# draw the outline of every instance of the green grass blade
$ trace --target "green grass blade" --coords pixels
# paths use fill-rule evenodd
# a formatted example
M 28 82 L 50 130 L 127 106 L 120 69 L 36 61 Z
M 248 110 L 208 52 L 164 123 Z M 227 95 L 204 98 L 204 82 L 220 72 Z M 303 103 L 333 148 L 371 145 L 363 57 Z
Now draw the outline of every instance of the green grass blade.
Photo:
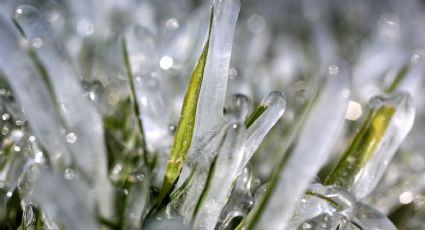
M 410 69 L 410 65 L 404 65 L 399 71 L 393 81 L 385 90 L 385 92 L 390 93 L 395 91 L 398 87 L 402 81 L 403 81 Z
M 161 202 L 167 196 L 178 177 L 181 171 L 187 153 L 191 144 L 194 128 L 197 105 L 207 58 L 213 13 L 213 8 L 211 8 L 210 25 L 207 40 L 204 46 L 201 54 L 196 64 L 192 73 L 191 78 L 187 87 L 184 99 L 179 122 L 177 128 L 172 148 L 168 160 L 163 185 L 160 192 L 159 201 Z
M 148 152 L 146 143 L 142 120 L 141 119 L 141 111 L 136 98 L 136 93 L 134 85 L 134 79 L 132 73 L 132 69 L 129 61 L 129 57 L 126 42 L 124 38 L 122 41 L 122 49 L 125 67 L 127 73 L 127 77 L 130 89 L 130 102 L 132 106 L 135 113 L 138 127 L 139 130 L 141 135 L 140 142 L 143 151 L 143 155 L 145 158 L 146 163 L 149 165 L 149 163 L 147 159 L 147 156 Z
M 363 125 L 355 136 L 353 140 L 344 153 L 342 157 L 326 179 L 324 185 L 330 185 L 335 184 L 341 187 L 348 189 L 350 185 L 354 182 L 356 176 L 372 156 L 381 141 L 395 111 L 395 107 L 386 105 L 371 111 Z
M 245 123 L 246 128 L 248 128 L 266 111 L 267 107 L 267 105 L 261 104 L 256 107 L 256 108 L 245 120 L 244 125 Z

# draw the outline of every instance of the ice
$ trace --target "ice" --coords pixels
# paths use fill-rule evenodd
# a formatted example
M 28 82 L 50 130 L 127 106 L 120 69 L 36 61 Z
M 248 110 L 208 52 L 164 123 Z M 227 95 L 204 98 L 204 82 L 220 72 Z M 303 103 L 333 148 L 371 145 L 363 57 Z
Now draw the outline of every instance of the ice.
M 244 168 L 254 153 L 262 142 L 266 135 L 270 130 L 282 116 L 285 110 L 286 106 L 286 99 L 282 93 L 277 91 L 273 91 L 260 103 L 260 106 L 266 106 L 266 109 L 257 120 L 254 121 L 251 126 L 247 128 L 247 134 L 245 146 L 245 150 L 243 163 L 241 164 Z
M 246 96 L 242 94 L 237 94 L 232 96 L 226 101 L 224 109 L 224 113 L 226 120 L 228 120 L 233 119 L 237 121 L 244 122 L 251 108 L 251 103 L 250 99 Z
M 136 179 L 133 186 L 128 193 L 127 202 L 125 212 L 124 228 L 132 230 L 140 229 L 143 220 L 146 212 L 149 206 L 149 199 L 152 197 L 149 195 L 150 189 L 150 180 L 141 172 L 135 172 L 134 178 Z
M 153 35 L 145 28 L 138 26 L 129 29 L 126 35 L 126 40 L 128 47 L 129 55 L 132 71 L 134 84 L 136 91 L 137 100 L 141 113 L 141 117 L 138 119 L 142 119 L 145 137 L 148 147 L 151 151 L 158 151 L 162 154 L 167 147 L 170 146 L 172 141 L 168 132 L 169 120 L 165 101 L 164 99 L 163 88 L 161 84 L 161 79 L 153 76 L 159 61 L 158 62 L 159 57 L 156 55 L 151 55 L 158 53 Z
M 240 173 L 239 169 L 243 163 L 244 155 L 244 149 L 243 142 L 244 144 L 245 126 L 241 123 L 231 123 L 221 144 L 217 155 L 217 159 L 213 167 L 212 178 L 206 183 L 206 190 L 202 196 L 200 202 L 199 210 L 196 214 L 194 222 L 194 228 L 199 229 L 214 229 L 216 224 L 218 221 L 220 214 L 228 199 L 237 177 Z
M 332 148 L 335 144 L 338 137 L 343 126 L 348 99 L 344 92 L 349 87 L 348 82 L 348 71 L 343 64 L 338 64 L 339 72 L 335 75 L 330 74 L 326 77 L 324 86 L 321 90 L 320 97 L 311 110 L 299 135 L 298 140 L 302 140 L 294 146 L 293 152 L 288 152 L 289 156 L 285 156 L 287 159 L 280 174 L 277 189 L 272 191 L 263 213 L 261 214 L 257 228 L 273 229 L 275 228 L 284 229 L 287 225 L 297 200 L 301 197 L 303 192 L 319 169 L 325 163 Z M 332 120 L 332 123 L 324 123 L 323 120 Z M 308 167 L 303 166 L 308 165 Z
M 62 177 L 50 171 L 42 170 L 38 173 L 38 178 L 34 181 L 31 197 L 40 206 L 47 216 L 66 229 L 94 229 L 92 230 L 99 229 L 96 219 L 95 206 L 93 202 L 93 198 L 90 194 L 89 188 L 77 178 L 70 181 L 67 181 Z
M 195 216 L 194 225 L 201 229 L 213 229 L 218 221 L 238 177 L 243 171 L 255 151 L 265 136 L 283 114 L 286 102 L 284 96 L 279 92 L 272 92 L 269 96 L 262 101 L 259 107 L 265 108 L 261 114 L 247 127 L 246 120 L 247 118 L 249 101 L 247 97 L 242 95 L 237 95 L 230 98 L 226 104 L 226 123 L 224 127 L 217 129 L 217 131 L 210 133 L 211 137 L 207 136 L 197 142 L 198 150 L 201 154 L 197 152 L 191 154 L 188 158 L 189 164 L 186 164 L 183 170 L 181 178 L 190 178 L 189 171 L 193 170 L 194 179 L 190 180 L 188 188 L 185 188 L 186 193 L 183 204 L 180 209 L 183 216 L 189 221 L 192 214 L 195 210 L 199 197 L 203 196 L 199 211 Z M 214 172 L 208 182 L 208 168 Z M 212 165 L 214 157 L 218 157 Z M 202 195 L 204 189 L 206 189 L 206 194 Z M 180 181 L 179 186 L 185 185 Z
M 21 45 L 23 41 L 19 39 L 16 31 L 9 22 L 0 17 L 0 28 L 3 32 L 0 36 L 1 43 L 0 48 L 0 66 L 13 90 L 17 99 L 25 110 L 25 113 L 29 120 L 29 126 L 39 142 L 45 147 L 48 152 L 51 163 L 55 168 L 67 167 L 70 163 L 70 158 L 65 147 L 65 134 L 62 127 L 62 122 L 55 108 L 55 104 L 50 97 L 48 88 L 43 83 L 43 81 L 37 69 L 25 52 Z M 14 61 L 19 59 L 19 62 Z
M 199 138 L 215 128 L 223 121 L 223 111 L 225 100 L 227 85 L 231 52 L 233 41 L 233 37 L 240 6 L 240 0 L 230 0 L 222 1 L 216 0 L 214 3 L 214 16 L 212 25 L 210 41 L 207 59 L 202 82 L 201 90 L 199 95 L 194 134 L 195 140 Z
M 234 228 L 242 218 L 246 216 L 251 209 L 254 203 L 254 197 L 253 193 L 260 183 L 259 179 L 254 177 L 253 172 L 250 165 L 247 165 L 241 174 L 238 178 L 232 192 L 226 205 L 221 214 L 220 220 L 217 225 L 221 229 L 225 229 Z
M 99 204 L 103 214 L 107 216 L 111 215 L 111 186 L 107 180 L 107 166 L 105 148 L 103 136 L 102 119 L 94 107 L 87 99 L 83 97 L 84 92 L 80 84 L 78 75 L 69 62 L 56 38 L 52 34 L 47 22 L 37 10 L 30 6 L 20 6 L 17 11 L 16 20 L 25 33 L 26 39 L 31 41 L 37 38 L 43 41 L 43 45 L 34 50 L 46 70 L 49 84 L 57 98 L 57 103 L 60 107 L 59 112 L 62 117 L 64 123 L 62 126 L 66 131 L 66 146 L 73 155 L 73 159 L 77 164 L 79 169 L 91 180 L 95 181 L 95 186 L 98 191 Z
M 360 227 L 361 229 L 380 230 L 394 230 L 396 229 L 390 220 L 384 215 L 370 206 L 359 201 L 350 193 L 341 188 L 334 186 L 323 186 L 318 183 L 313 183 L 307 190 L 304 196 L 298 202 L 298 206 L 287 229 L 353 229 L 353 227 Z
M 190 222 L 195 211 L 197 203 L 198 203 L 207 181 L 206 181 L 210 170 L 212 169 L 211 165 L 214 160 L 215 159 L 220 148 L 220 144 L 225 141 L 226 134 L 230 128 L 228 123 L 220 128 L 217 133 L 211 133 L 203 138 L 198 145 L 197 153 L 188 156 L 187 160 L 182 172 L 184 180 L 182 179 L 179 180 L 179 190 L 183 190 L 183 197 L 177 199 L 177 203 L 181 202 L 183 203 L 178 205 L 179 212 L 184 218 L 186 222 Z M 193 177 L 189 176 L 193 172 Z M 179 199 L 183 199 L 183 201 L 179 201 Z M 185 183 L 189 183 L 186 186 Z M 173 202 L 170 204 L 174 205 Z
M 362 198 L 369 194 L 374 189 L 384 173 L 387 167 L 400 145 L 407 135 L 412 127 L 415 114 L 415 110 L 411 96 L 405 92 L 399 92 L 389 96 L 377 96 L 371 99 L 370 104 L 371 109 L 376 110 L 388 105 L 396 109 L 392 116 L 383 136 L 377 145 L 377 147 L 370 158 L 356 176 L 352 184 L 349 188 L 358 198 Z

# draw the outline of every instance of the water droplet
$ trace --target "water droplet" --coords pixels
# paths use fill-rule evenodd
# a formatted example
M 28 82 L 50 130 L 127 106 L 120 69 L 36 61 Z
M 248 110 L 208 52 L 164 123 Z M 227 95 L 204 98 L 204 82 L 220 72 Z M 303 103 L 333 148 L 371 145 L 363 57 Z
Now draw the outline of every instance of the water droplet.
M 235 94 L 237 95 L 232 95 L 226 102 L 224 111 L 226 116 L 231 116 L 235 118 L 240 121 L 244 121 L 248 114 L 251 107 L 251 103 L 248 97 L 242 94 Z
M 1 134 L 5 136 L 9 133 L 9 129 L 5 126 L 1 129 Z
M 66 169 L 65 169 L 64 173 L 64 177 L 65 179 L 70 180 L 74 178 L 74 170 L 69 168 L 68 168 Z
M 21 15 L 23 12 L 22 8 L 17 8 L 16 11 L 17 14 Z
M 89 93 L 89 97 L 91 101 L 94 101 L 96 98 L 96 96 L 95 92 L 91 91 Z
M 171 18 L 167 20 L 166 24 L 167 28 L 171 30 L 175 30 L 175 29 L 179 28 L 179 23 L 177 19 L 175 18 Z
M 69 132 L 66 136 L 66 140 L 68 143 L 72 143 L 71 144 L 76 142 L 77 140 L 77 136 L 76 134 L 71 132 L 70 134 Z
M 143 106 L 147 106 L 148 101 L 146 97 L 145 98 L 144 96 L 140 98 L 140 100 Z
M 122 165 L 121 164 L 117 164 L 117 166 L 116 164 L 112 170 L 112 174 L 116 175 L 120 173 L 122 169 Z
M 303 229 L 311 229 L 312 227 L 312 225 L 308 223 L 304 223 L 302 226 Z
M 10 198 L 11 196 L 12 198 L 13 193 L 10 191 L 6 193 L 6 196 Z
M 126 197 L 129 193 L 127 189 L 124 189 L 123 192 L 125 196 L 126 194 Z
M 44 156 L 43 152 L 39 151 L 35 153 L 34 154 L 34 159 L 35 163 L 36 163 L 40 164 L 45 162 Z
M 416 53 L 412 55 L 410 59 L 411 63 L 415 64 L 419 62 L 422 58 L 419 54 Z
M 412 202 L 414 197 L 412 193 L 413 192 L 407 191 L 403 192 L 399 197 L 399 200 L 401 204 L 408 204 Z
M 6 120 L 10 119 L 10 115 L 8 113 L 4 113 L 2 116 L 2 120 L 6 121 Z
M 247 26 L 250 32 L 257 34 L 261 33 L 265 28 L 266 27 L 266 23 L 264 17 L 261 17 L 263 16 L 257 14 L 253 14 L 247 21 Z
M 337 65 L 333 64 L 328 67 L 328 71 L 330 75 L 337 75 L 339 72 L 339 67 Z
M 29 227 L 29 226 L 33 225 L 35 221 L 35 217 L 33 209 L 31 205 L 30 204 L 26 204 L 24 209 L 23 216 L 25 221 L 25 226 Z
M 34 136 L 30 136 L 29 139 L 29 141 L 34 142 L 36 139 L 36 137 Z
M 351 93 L 349 89 L 344 89 L 343 88 L 342 93 L 343 98 L 349 98 Z
M 232 80 L 236 79 L 237 77 L 238 72 L 236 68 L 235 67 L 231 67 L 229 70 L 229 79 Z
M 399 37 L 400 33 L 400 22 L 398 16 L 393 14 L 388 13 L 384 13 L 378 20 L 378 27 L 379 33 L 385 37 L 394 39 Z
M 34 48 L 38 48 L 42 47 L 43 43 L 43 40 L 41 38 L 37 37 L 33 38 L 31 43 Z
M 18 126 L 24 125 L 23 124 L 24 122 L 20 120 L 16 120 L 15 124 Z
M 80 20 L 77 25 L 77 32 L 80 36 L 87 37 L 93 34 L 94 32 L 94 27 L 93 23 L 89 20 L 85 19 L 81 20 Z
M 363 112 L 362 113 L 362 108 L 360 104 L 354 101 L 349 101 L 349 102 L 346 113 L 345 117 L 347 120 L 351 120 L 354 121 L 360 118 Z
M 129 213 L 129 218 L 132 219 L 136 219 L 136 214 L 132 213 Z
M 169 131 L 171 135 L 174 135 L 176 130 L 176 126 L 172 125 L 169 126 Z
M 143 181 L 144 179 L 144 174 L 140 173 L 136 175 L 136 179 L 139 181 Z
M 173 65 L 173 59 L 169 56 L 163 56 L 160 60 L 160 64 L 159 62 L 161 69 L 167 70 L 170 69 Z
M 21 151 L 21 147 L 17 146 L 15 146 L 14 149 L 14 151 L 19 152 Z
M 41 9 L 46 18 L 49 22 L 55 22 L 60 19 L 60 18 L 62 15 L 61 9 L 59 4 L 58 4 L 54 2 L 50 1 L 45 3 L 41 6 Z

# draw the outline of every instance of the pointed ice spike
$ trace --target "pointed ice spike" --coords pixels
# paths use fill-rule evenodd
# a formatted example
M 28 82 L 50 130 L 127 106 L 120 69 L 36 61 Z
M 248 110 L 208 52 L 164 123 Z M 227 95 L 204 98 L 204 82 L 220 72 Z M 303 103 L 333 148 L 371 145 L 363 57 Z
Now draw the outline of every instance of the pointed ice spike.
M 325 182 L 327 185 L 334 184 L 345 188 L 355 194 L 357 198 L 362 198 L 369 194 L 376 186 L 392 158 L 402 142 L 409 132 L 413 124 L 415 113 L 413 102 L 409 93 L 403 92 L 397 92 L 389 96 L 377 96 L 371 99 L 370 104 L 371 110 L 363 125 L 356 134 L 350 145 L 349 144 L 344 154 L 333 170 L 329 175 Z
M 213 230 L 228 199 L 232 190 L 236 180 L 240 173 L 241 164 L 243 163 L 244 155 L 244 149 L 243 144 L 245 137 L 245 128 L 243 124 L 239 123 L 230 124 L 224 140 L 220 147 L 220 151 L 218 153 L 216 162 L 214 166 L 212 178 L 207 183 L 198 205 L 199 209 L 195 215 L 196 215 L 194 222 L 194 228 L 197 229 Z
M 109 215 L 112 208 L 110 202 L 111 191 L 111 186 L 107 180 L 107 165 L 102 124 L 102 119 L 94 107 L 87 99 L 83 97 L 84 92 L 79 82 L 79 78 L 65 56 L 63 51 L 50 29 L 47 22 L 35 8 L 31 6 L 21 6 L 17 9 L 16 19 L 28 40 L 33 42 L 38 40 L 42 45 L 34 47 L 34 51 L 46 70 L 49 81 L 57 98 L 57 102 L 60 107 L 60 113 L 63 117 L 66 134 L 66 142 L 67 146 L 71 151 L 79 169 L 91 180 L 95 181 L 95 186 L 98 190 L 98 197 L 103 215 Z
M 19 36 L 10 23 L 0 17 L 0 30 L 3 31 L 0 35 L 0 67 L 5 75 L 6 79 L 11 86 L 21 106 L 25 109 L 25 113 L 28 118 L 30 127 L 37 139 L 44 147 L 49 155 L 50 161 L 55 169 L 62 169 L 70 164 L 70 158 L 65 147 L 65 135 L 63 131 L 63 124 L 55 108 L 56 102 L 52 101 L 51 92 L 51 88 L 43 84 L 43 79 L 35 66 L 22 47 L 21 40 Z
M 297 201 L 301 196 L 315 174 L 326 161 L 331 150 L 335 143 L 343 125 L 348 99 L 346 92 L 349 87 L 348 76 L 348 70 L 342 65 L 334 65 L 339 71 L 331 71 L 327 77 L 323 88 L 317 102 L 313 105 L 298 137 L 300 141 L 285 155 L 271 179 L 269 190 L 261 201 L 256 205 L 247 218 L 244 224 L 245 228 L 250 229 L 285 229 L 292 214 Z M 332 123 L 322 122 L 326 120 L 332 120 Z
M 214 0 L 214 15 L 208 54 L 205 68 L 204 75 L 198 102 L 194 134 L 195 138 L 200 138 L 207 132 L 212 130 L 218 126 L 223 120 L 223 111 L 227 86 L 229 68 L 234 32 L 238 15 L 240 8 L 240 0 L 228 0 L 224 1 L 218 0 Z
M 79 181 L 79 177 L 74 177 L 71 181 L 67 181 L 61 176 L 46 170 L 41 170 L 33 185 L 33 189 L 31 195 L 33 199 L 47 215 L 47 216 L 66 229 L 83 229 L 92 230 L 99 229 L 99 227 L 96 220 L 95 207 L 90 196 L 90 190 L 85 184 Z

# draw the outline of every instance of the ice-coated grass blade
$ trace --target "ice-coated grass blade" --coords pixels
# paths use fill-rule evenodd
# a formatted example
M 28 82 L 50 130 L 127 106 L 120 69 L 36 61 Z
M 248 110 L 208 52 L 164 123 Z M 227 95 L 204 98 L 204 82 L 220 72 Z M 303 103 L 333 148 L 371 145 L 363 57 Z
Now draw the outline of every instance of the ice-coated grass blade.
M 261 104 L 256 107 L 256 108 L 246 119 L 244 123 L 247 128 L 248 128 L 264 113 L 267 109 L 267 105 Z
M 409 65 L 406 65 L 402 67 L 397 74 L 394 79 L 391 83 L 385 90 L 388 93 L 390 93 L 394 91 L 401 83 L 406 76 L 409 71 L 410 67 Z
M 135 114 L 137 118 L 137 124 L 139 131 L 141 135 L 140 142 L 143 152 L 144 159 L 146 164 L 149 165 L 149 161 L 147 157 L 148 152 L 146 144 L 145 137 L 142 120 L 141 117 L 141 111 L 138 103 L 137 103 L 135 86 L 134 85 L 134 79 L 132 73 L 132 69 L 130 64 L 128 52 L 126 43 L 125 39 L 122 39 L 122 51 L 125 67 L 127 74 L 127 78 L 130 90 L 130 102 L 133 108 Z
M 183 166 L 184 161 L 191 144 L 194 127 L 198 101 L 202 83 L 204 71 L 206 63 L 209 46 L 209 41 L 211 33 L 211 25 L 214 12 L 214 8 L 212 6 L 210 17 L 210 27 L 208 32 L 207 39 L 200 56 L 196 64 L 192 73 L 191 78 L 187 87 L 181 111 L 181 116 L 177 128 L 171 151 L 168 159 L 162 188 L 161 189 L 159 199 L 160 203 L 166 197 L 179 175 Z
M 207 133 L 217 128 L 220 124 L 224 122 L 224 115 L 223 111 L 227 88 L 229 72 L 230 60 L 233 42 L 233 38 L 240 7 L 240 0 L 213 0 L 214 8 L 214 15 L 211 19 L 211 33 L 207 58 L 204 73 L 201 92 L 199 94 L 198 111 L 197 109 L 194 131 L 194 138 L 199 139 Z
M 415 110 L 413 104 L 410 94 L 405 92 L 397 92 L 389 96 L 377 96 L 371 99 L 371 110 L 367 118 L 345 151 L 342 157 L 330 173 L 325 181 L 325 185 L 337 185 L 350 191 L 358 198 L 362 198 L 369 194 L 377 184 L 400 144 L 408 134 L 413 124 Z
M 301 116 L 299 122 L 299 126 L 293 130 L 294 134 L 291 135 L 294 141 L 290 140 L 291 145 L 284 149 L 285 154 L 279 162 L 272 175 L 267 191 L 264 195 L 254 207 L 244 221 L 240 224 L 239 229 L 285 229 L 299 197 L 301 197 L 305 189 L 313 178 L 315 174 L 326 161 L 342 129 L 348 101 L 348 98 L 344 92 L 348 89 L 348 71 L 340 66 L 338 73 L 329 73 L 322 88 L 320 90 L 320 94 L 312 98 L 305 111 Z M 327 119 L 335 121 L 331 123 L 323 123 Z M 333 101 L 332 105 L 328 101 Z
M 387 127 L 395 111 L 394 106 L 384 106 L 376 110 L 372 110 L 361 128 L 355 136 L 353 140 L 336 166 L 330 173 L 325 182 L 326 185 L 337 184 L 342 187 L 346 188 L 353 183 L 355 177 L 365 163 L 369 160 L 376 149 L 384 134 Z

